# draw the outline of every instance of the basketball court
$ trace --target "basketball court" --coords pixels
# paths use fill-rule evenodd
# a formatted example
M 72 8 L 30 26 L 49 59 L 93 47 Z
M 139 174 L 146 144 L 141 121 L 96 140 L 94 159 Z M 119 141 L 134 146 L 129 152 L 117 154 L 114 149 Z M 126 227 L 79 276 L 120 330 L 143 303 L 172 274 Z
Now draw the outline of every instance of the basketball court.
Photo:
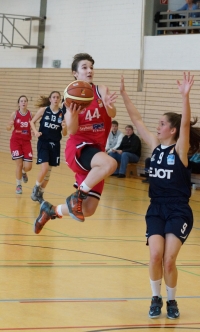
M 145 213 L 149 203 L 148 192 L 148 184 L 141 183 L 141 178 L 119 179 L 112 177 L 107 179 L 101 201 L 95 215 L 87 219 L 84 223 L 80 223 L 68 217 L 49 221 L 39 236 L 33 233 L 33 223 L 39 211 L 39 203 L 31 201 L 30 196 L 39 168 L 34 161 L 32 170 L 29 174 L 29 182 L 23 185 L 23 195 L 15 195 L 15 165 L 8 154 L 0 152 L 0 163 L 1 171 L 0 175 L 1 193 L 0 205 L 1 237 L 0 265 L 1 269 L 0 331 L 123 331 L 127 330 L 152 331 L 176 331 L 185 331 L 200 330 L 200 320 L 199 309 L 200 293 L 199 289 L 200 263 L 199 245 L 200 235 L 200 191 L 196 190 L 192 192 L 191 204 L 194 214 L 194 227 L 188 239 L 184 245 L 178 257 L 177 264 L 179 276 L 177 296 L 181 317 L 174 321 L 166 318 L 166 291 L 163 283 L 162 290 L 164 303 L 161 318 L 153 320 L 148 318 L 148 313 L 151 297 L 151 292 L 149 283 L 148 264 L 149 254 L 145 236 Z M 65 198 L 73 191 L 74 175 L 64 163 L 61 166 L 53 169 L 51 178 L 44 195 L 45 199 L 56 205 L 65 202 Z

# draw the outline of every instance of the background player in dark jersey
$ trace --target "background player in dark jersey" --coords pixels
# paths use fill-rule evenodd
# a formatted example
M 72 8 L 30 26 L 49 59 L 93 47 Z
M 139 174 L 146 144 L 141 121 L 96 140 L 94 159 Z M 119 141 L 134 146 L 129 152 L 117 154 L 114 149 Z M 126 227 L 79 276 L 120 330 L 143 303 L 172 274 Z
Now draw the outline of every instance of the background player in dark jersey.
M 30 121 L 32 118 L 31 112 L 27 109 L 28 105 L 28 99 L 25 95 L 19 96 L 18 103 L 19 109 L 11 114 L 9 122 L 6 129 L 9 131 L 14 127 L 10 141 L 10 148 L 13 160 L 15 160 L 16 166 L 16 194 L 22 194 L 22 179 L 24 183 L 28 182 L 28 178 L 26 172 L 30 171 L 32 167 L 32 155 L 31 136 L 31 132 Z
M 72 71 L 75 79 L 86 81 L 92 85 L 94 94 L 94 99 L 90 105 L 82 110 L 75 105 L 77 104 L 71 104 L 65 115 L 67 127 L 70 136 L 67 142 L 65 154 L 67 164 L 76 174 L 76 185 L 79 189 L 66 200 L 67 204 L 63 204 L 56 207 L 47 202 L 43 202 L 40 209 L 40 214 L 35 222 L 35 233 L 39 233 L 47 221 L 56 217 L 61 217 L 68 214 L 78 221 L 84 221 L 84 217 L 93 215 L 97 207 L 103 188 L 105 178 L 114 172 L 117 166 L 116 161 L 105 153 L 105 148 L 107 139 L 111 126 L 111 118 L 116 115 L 116 110 L 113 103 L 116 101 L 116 93 L 111 94 L 105 85 L 96 86 L 92 83 L 94 74 L 93 66 L 94 62 L 93 58 L 88 54 L 82 53 L 75 55 L 72 65 Z
M 191 194 L 190 175 L 190 171 L 188 167 L 188 154 L 189 148 L 194 151 L 198 149 L 200 142 L 200 132 L 199 128 L 192 127 L 198 120 L 191 122 L 191 113 L 189 101 L 189 93 L 193 83 L 193 76 L 184 74 L 182 85 L 178 80 L 177 82 L 178 88 L 182 96 L 183 104 L 182 115 L 175 113 L 165 113 L 159 121 L 157 129 L 157 135 L 150 132 L 143 123 L 141 116 L 131 101 L 125 90 L 123 76 L 121 80 L 121 92 L 124 102 L 132 121 L 137 128 L 138 132 L 151 149 L 152 153 L 149 172 L 149 195 L 151 199 L 151 203 L 146 213 L 147 235 L 150 252 L 150 261 L 149 265 L 150 281 L 153 295 L 149 313 L 149 318 L 156 318 L 160 316 L 163 303 L 161 295 L 161 282 L 163 276 L 166 285 L 167 295 L 167 317 L 171 319 L 175 319 L 179 317 L 179 311 L 175 297 L 177 281 L 177 273 L 176 262 L 177 256 L 182 245 L 188 236 L 193 226 L 193 215 L 188 202 Z
M 33 118 L 31 122 L 31 126 L 33 130 L 36 137 L 38 137 L 37 152 L 37 164 L 41 164 L 41 169 L 37 177 L 36 184 L 33 189 L 32 195 L 31 196 L 32 200 L 42 202 L 44 189 L 48 183 L 52 167 L 53 166 L 59 166 L 60 162 L 60 142 L 62 135 L 66 136 L 67 132 L 66 124 L 64 118 L 63 111 L 59 107 L 61 100 L 61 94 L 57 91 L 52 91 L 49 97 L 41 96 L 36 105 L 36 106 L 40 107 L 38 111 Z M 35 124 L 39 118 L 40 120 L 39 130 L 37 130 Z

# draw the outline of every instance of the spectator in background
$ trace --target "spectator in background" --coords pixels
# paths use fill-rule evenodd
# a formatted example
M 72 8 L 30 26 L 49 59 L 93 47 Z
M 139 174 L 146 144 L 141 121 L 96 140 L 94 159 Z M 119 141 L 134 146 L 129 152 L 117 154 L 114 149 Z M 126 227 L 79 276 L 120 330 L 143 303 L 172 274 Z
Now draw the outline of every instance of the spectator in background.
M 197 10 L 199 9 L 197 4 L 195 4 L 193 0 L 185 0 L 186 2 L 186 4 L 176 11 L 192 10 Z M 200 15 L 200 13 L 191 13 L 190 12 L 189 17 L 199 17 Z M 167 11 L 170 12 L 170 11 L 171 10 Z
M 126 176 L 126 170 L 128 163 L 136 163 L 138 162 L 141 155 L 141 142 L 139 137 L 134 133 L 133 126 L 128 124 L 125 128 L 126 134 L 123 138 L 121 143 L 116 149 L 115 151 L 113 148 L 111 153 L 110 151 L 109 156 L 113 157 L 120 164 L 116 171 L 111 175 L 115 176 L 118 176 L 118 178 L 125 178 Z
M 108 154 L 117 148 L 121 143 L 123 136 L 124 136 L 122 132 L 118 130 L 118 122 L 115 120 L 112 121 L 111 130 L 108 137 L 106 145 L 106 151 Z

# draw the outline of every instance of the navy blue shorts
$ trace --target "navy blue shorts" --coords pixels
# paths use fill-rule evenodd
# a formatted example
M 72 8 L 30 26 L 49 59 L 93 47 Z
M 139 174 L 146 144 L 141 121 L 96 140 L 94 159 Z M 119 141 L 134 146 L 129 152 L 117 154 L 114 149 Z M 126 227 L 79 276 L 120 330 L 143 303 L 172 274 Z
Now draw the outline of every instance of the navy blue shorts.
M 152 202 L 148 208 L 146 216 L 146 222 L 147 228 L 146 237 L 148 238 L 152 235 L 160 235 L 165 238 L 165 234 L 170 233 L 174 234 L 178 238 L 179 238 L 182 243 L 184 243 L 191 231 L 193 226 L 193 214 L 191 209 L 187 202 L 180 201 L 176 199 L 170 199 L 169 202 Z
M 37 147 L 37 164 L 41 164 L 47 162 L 48 162 L 50 166 L 59 166 L 60 162 L 60 141 L 58 142 L 49 142 L 38 140 Z

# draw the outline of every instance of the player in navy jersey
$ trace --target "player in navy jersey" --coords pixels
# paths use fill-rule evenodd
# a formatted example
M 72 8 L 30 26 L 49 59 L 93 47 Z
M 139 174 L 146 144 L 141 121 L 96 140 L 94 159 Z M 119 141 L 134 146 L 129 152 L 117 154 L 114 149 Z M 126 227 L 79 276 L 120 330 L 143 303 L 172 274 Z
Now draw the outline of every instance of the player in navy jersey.
M 67 198 L 66 203 L 56 207 L 48 202 L 43 202 L 40 209 L 40 213 L 38 217 L 35 221 L 35 233 L 39 233 L 48 220 L 61 217 L 64 215 L 69 215 L 73 218 L 82 222 L 84 218 L 93 215 L 97 207 L 103 189 L 104 179 L 115 171 L 117 164 L 115 160 L 106 154 L 105 149 L 107 139 L 111 126 L 111 118 L 115 117 L 116 111 L 114 104 L 117 98 L 116 93 L 110 93 L 107 87 L 103 85 L 97 86 L 93 84 L 94 69 L 93 71 L 94 60 L 89 54 L 81 53 L 74 56 L 72 67 L 72 72 L 76 80 L 84 80 L 91 84 L 94 94 L 94 99 L 88 107 L 82 109 L 72 102 L 67 110 L 65 116 L 68 131 L 70 135 L 66 145 L 65 155 L 67 164 L 75 173 L 77 191 Z
M 52 167 L 59 166 L 60 162 L 60 143 L 62 136 L 66 136 L 67 130 L 63 112 L 59 107 L 61 100 L 61 94 L 57 91 L 52 91 L 49 97 L 41 96 L 36 105 L 36 106 L 40 107 L 38 111 L 35 115 L 30 123 L 35 135 L 38 139 L 37 148 L 37 164 L 41 164 L 41 169 L 36 180 L 36 184 L 33 189 L 31 197 L 33 201 L 38 201 L 41 203 L 43 200 L 44 187 L 45 188 L 49 180 Z M 39 130 L 37 130 L 35 124 L 40 118 Z
M 167 294 L 167 317 L 171 319 L 175 319 L 179 317 L 179 311 L 175 297 L 177 282 L 177 275 L 176 260 L 180 249 L 191 231 L 193 224 L 193 215 L 190 207 L 188 203 L 191 194 L 190 175 L 190 170 L 188 166 L 188 154 L 189 148 L 194 151 L 198 150 L 200 142 L 200 129 L 193 126 L 198 120 L 191 121 L 191 113 L 189 99 L 189 93 L 193 83 L 193 76 L 184 73 L 183 82 L 176 81 L 182 98 L 183 103 L 181 115 L 173 112 L 165 113 L 159 121 L 157 129 L 157 135 L 150 132 L 146 127 L 143 122 L 140 114 L 131 101 L 125 90 L 124 81 L 122 76 L 120 91 L 131 119 L 143 139 L 149 146 L 152 152 L 149 173 L 149 195 L 151 202 L 146 214 L 147 234 L 146 234 L 150 252 L 150 261 L 149 266 L 150 282 L 152 290 L 152 299 L 149 314 L 149 318 L 156 318 L 160 316 L 163 303 L 161 295 L 161 286 L 162 278 L 164 278 Z
M 31 136 L 31 132 L 30 121 L 32 118 L 31 112 L 27 109 L 28 105 L 28 99 L 24 94 L 18 98 L 18 103 L 19 109 L 11 114 L 9 122 L 6 129 L 9 131 L 14 127 L 10 141 L 10 148 L 13 160 L 15 160 L 16 166 L 16 194 L 22 194 L 22 181 L 27 184 L 28 178 L 26 172 L 30 171 L 32 167 L 32 155 Z

